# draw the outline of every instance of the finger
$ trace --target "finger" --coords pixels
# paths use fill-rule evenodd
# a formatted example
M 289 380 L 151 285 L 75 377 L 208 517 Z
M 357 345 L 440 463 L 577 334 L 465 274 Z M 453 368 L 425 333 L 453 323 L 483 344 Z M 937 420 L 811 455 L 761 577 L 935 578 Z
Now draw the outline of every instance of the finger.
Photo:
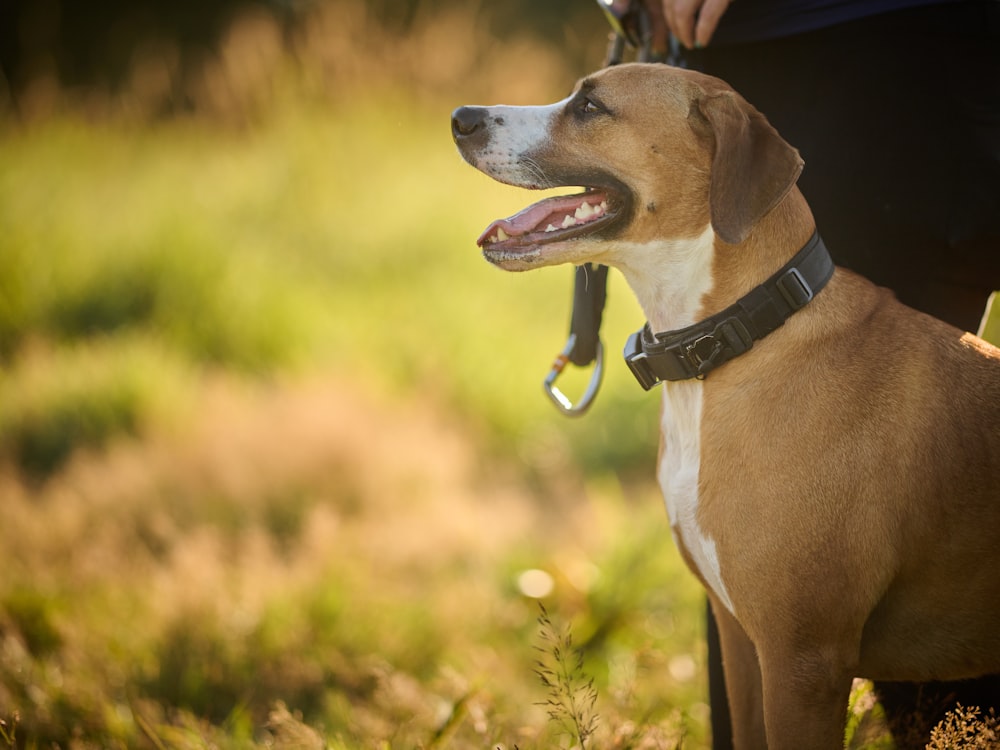
M 683 45 L 689 48 L 694 46 L 695 38 L 695 21 L 696 15 L 701 5 L 704 0 L 664 0 L 665 15 L 671 31 Z
M 695 28 L 694 36 L 695 47 L 701 47 L 707 46 L 715 32 L 720 20 L 730 4 L 731 0 L 706 0 L 700 10 Z
M 675 0 L 663 0 L 662 4 L 663 12 L 663 17 L 669 31 L 675 36 L 678 34 L 674 31 L 675 25 L 675 15 L 674 8 Z

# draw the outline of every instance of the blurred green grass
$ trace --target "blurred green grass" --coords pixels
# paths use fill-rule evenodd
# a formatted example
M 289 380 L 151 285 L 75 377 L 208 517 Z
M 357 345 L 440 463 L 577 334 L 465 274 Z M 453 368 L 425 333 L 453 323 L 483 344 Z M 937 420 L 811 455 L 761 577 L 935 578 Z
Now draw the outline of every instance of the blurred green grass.
M 496 184 L 462 163 L 450 141 L 449 110 L 460 103 L 386 86 L 339 104 L 292 98 L 244 124 L 181 118 L 140 124 L 67 113 L 0 129 L 0 542 L 7 560 L 0 578 L 0 720 L 17 732 L 12 747 L 252 747 L 321 736 L 330 747 L 496 746 L 549 747 L 561 742 L 537 703 L 545 698 L 533 671 L 537 608 L 516 583 L 525 569 L 544 569 L 555 584 L 545 602 L 560 620 L 571 624 L 599 686 L 605 738 L 624 731 L 635 742 L 684 721 L 695 744 L 705 738 L 699 590 L 670 545 L 668 526 L 651 480 L 658 400 L 637 390 L 612 353 L 602 396 L 587 419 L 567 422 L 543 397 L 540 381 L 566 338 L 573 273 L 565 268 L 512 277 L 487 265 L 473 243 L 484 225 L 523 206 L 531 196 Z M 615 277 L 604 331 L 610 353 L 642 321 L 629 290 Z
M 633 415 L 651 412 L 613 360 L 599 410 L 585 425 L 563 425 L 538 395 L 540 378 L 565 339 L 571 279 L 567 268 L 510 278 L 479 260 L 473 240 L 492 217 L 512 212 L 527 199 L 516 190 L 500 188 L 462 164 L 450 143 L 447 109 L 398 95 L 321 111 L 299 107 L 279 112 L 263 126 L 223 134 L 186 123 L 164 123 L 145 130 L 58 120 L 27 130 L 6 132 L 0 144 L 0 228 L 4 233 L 4 262 L 0 268 L 0 352 L 14 374 L 26 344 L 38 338 L 54 349 L 77 342 L 142 337 L 177 361 L 177 369 L 219 366 L 261 375 L 287 368 L 334 367 L 397 390 L 418 389 L 482 421 L 482 428 L 514 452 L 566 429 L 573 453 L 598 470 L 639 466 L 648 456 L 654 424 Z M 606 334 L 612 352 L 641 319 L 629 291 L 615 280 Z M 14 375 L 4 397 L 24 403 L 31 396 L 18 394 Z

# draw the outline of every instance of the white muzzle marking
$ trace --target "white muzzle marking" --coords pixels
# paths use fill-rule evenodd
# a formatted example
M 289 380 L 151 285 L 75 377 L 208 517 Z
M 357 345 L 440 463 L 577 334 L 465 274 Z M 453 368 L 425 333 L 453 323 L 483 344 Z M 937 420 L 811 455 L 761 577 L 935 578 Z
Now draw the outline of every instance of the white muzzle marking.
M 552 123 L 555 116 L 565 105 L 566 100 L 546 106 L 493 106 L 488 108 L 490 127 L 488 143 L 475 156 L 474 166 L 495 179 L 505 183 L 527 188 L 543 188 L 556 186 L 539 165 L 528 156 L 547 143 L 550 138 Z

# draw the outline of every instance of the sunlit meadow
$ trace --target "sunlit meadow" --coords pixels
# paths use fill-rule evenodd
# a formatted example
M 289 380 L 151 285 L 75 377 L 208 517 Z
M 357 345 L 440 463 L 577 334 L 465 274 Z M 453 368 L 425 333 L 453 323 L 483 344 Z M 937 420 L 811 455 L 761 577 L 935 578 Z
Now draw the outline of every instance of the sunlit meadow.
M 169 53 L 138 58 L 132 88 L 112 94 L 64 92 L 42 79 L 19 116 L 0 125 L 0 716 L 0 747 L 570 747 L 573 733 L 546 715 L 546 689 L 537 676 L 540 601 L 586 657 L 580 679 L 595 679 L 598 742 L 614 747 L 696 747 L 706 738 L 700 593 L 676 555 L 652 479 L 657 405 L 612 358 L 599 403 L 585 419 L 567 422 L 544 400 L 540 380 L 565 339 L 572 277 L 568 268 L 512 277 L 482 261 L 473 241 L 488 221 L 523 206 L 526 196 L 492 183 L 462 163 L 449 140 L 449 111 L 461 103 L 507 98 L 524 102 L 562 96 L 580 73 L 538 42 L 506 40 L 514 61 L 492 66 L 482 59 L 500 43 L 477 28 L 475 11 L 418 19 L 404 38 L 379 29 L 360 3 L 349 3 L 304 25 L 289 47 L 260 15 L 241 18 L 226 38 L 217 64 L 191 85 L 194 113 L 152 118 L 172 71 Z M 605 337 L 613 352 L 642 318 L 620 278 L 612 281 Z M 445 41 L 450 51 L 423 70 L 414 64 Z

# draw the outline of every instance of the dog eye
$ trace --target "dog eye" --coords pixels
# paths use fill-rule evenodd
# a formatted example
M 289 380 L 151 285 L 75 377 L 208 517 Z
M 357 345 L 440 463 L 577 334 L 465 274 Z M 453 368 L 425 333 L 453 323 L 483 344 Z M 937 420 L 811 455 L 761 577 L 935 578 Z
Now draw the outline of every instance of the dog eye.
M 606 111 L 603 106 L 596 102 L 592 99 L 584 96 L 578 100 L 576 108 L 578 113 L 584 115 L 591 115 L 601 113 Z

